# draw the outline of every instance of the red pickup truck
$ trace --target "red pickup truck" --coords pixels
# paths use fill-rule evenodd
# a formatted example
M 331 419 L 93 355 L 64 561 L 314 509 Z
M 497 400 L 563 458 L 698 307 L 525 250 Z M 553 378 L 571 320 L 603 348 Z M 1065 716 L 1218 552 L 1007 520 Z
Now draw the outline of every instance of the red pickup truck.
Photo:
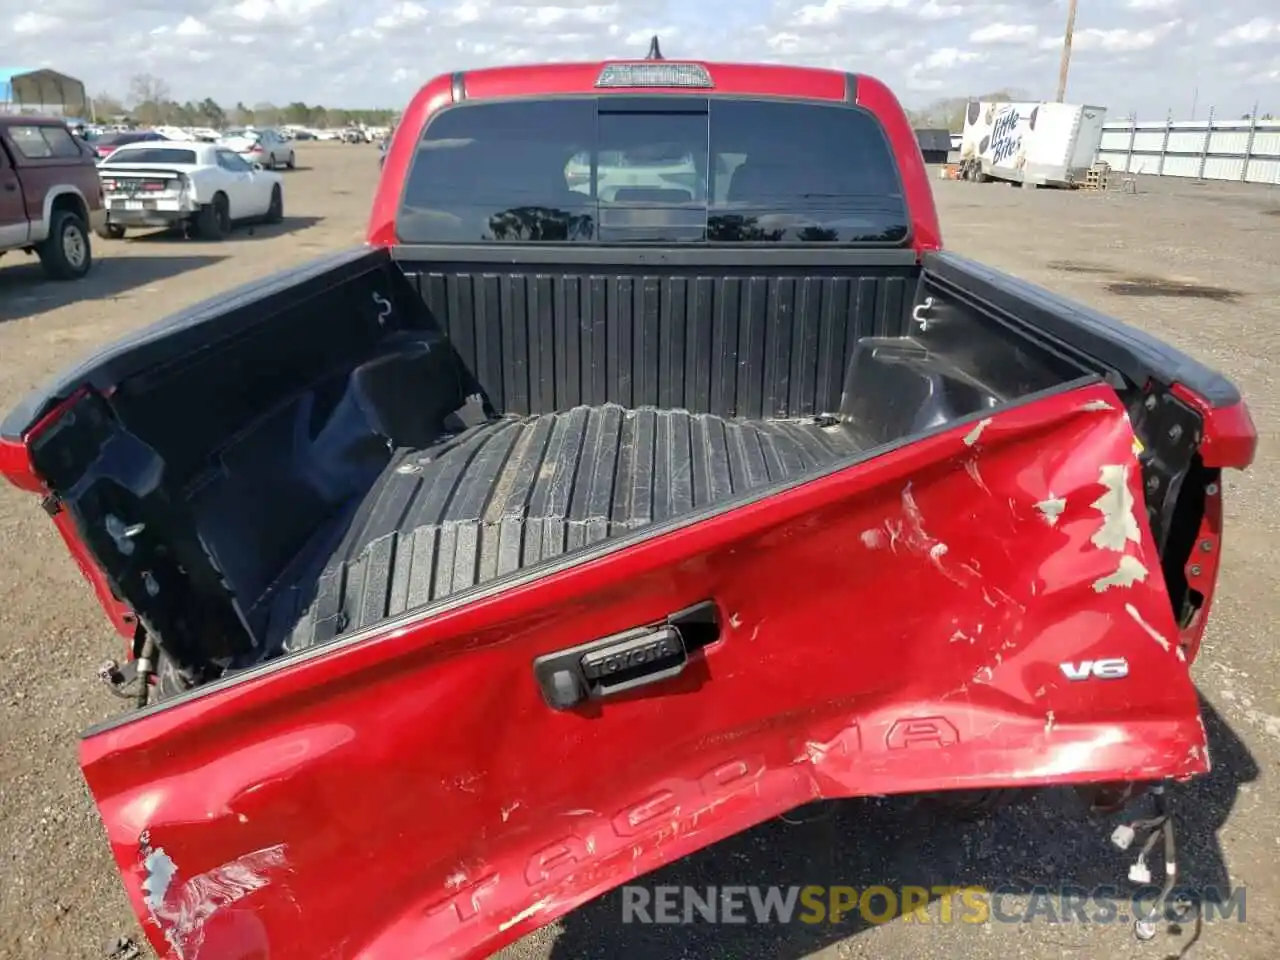
M 91 231 L 106 223 L 100 181 L 93 152 L 72 133 L 61 119 L 0 114 L 0 255 L 18 249 L 37 254 L 46 273 L 53 279 L 76 279 L 88 273 L 92 265 Z
M 243 287 L 171 317 L 93 356 L 13 411 L 0 429 L 0 466 L 12 482 L 39 495 L 129 646 L 132 660 L 106 673 L 143 708 L 86 732 L 81 759 L 131 900 L 155 947 L 173 958 L 478 957 L 671 860 L 814 799 L 909 793 L 977 805 L 1020 788 L 1067 783 L 1105 805 L 1210 769 L 1190 673 L 1213 597 L 1222 542 L 1224 470 L 1250 465 L 1257 435 L 1235 387 L 1174 348 L 1060 296 L 946 251 L 918 143 L 898 100 L 875 78 L 818 69 L 653 59 L 463 71 L 428 82 L 406 111 L 388 151 L 364 246 Z M 1173 838 L 1167 810 L 1153 824 Z

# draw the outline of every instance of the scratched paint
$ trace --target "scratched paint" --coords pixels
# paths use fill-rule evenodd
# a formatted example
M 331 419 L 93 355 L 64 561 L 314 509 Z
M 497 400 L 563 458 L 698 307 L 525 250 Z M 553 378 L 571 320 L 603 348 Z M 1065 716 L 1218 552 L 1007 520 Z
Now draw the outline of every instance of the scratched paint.
M 945 543 L 928 534 L 924 527 L 924 517 L 912 491 L 912 486 L 909 482 L 904 488 L 901 495 L 903 521 L 894 527 L 887 524 L 890 533 L 891 545 L 900 540 L 911 550 L 918 553 L 925 553 L 936 568 L 947 578 L 960 585 L 965 585 L 965 581 L 942 562 L 949 549 Z
M 1125 604 L 1125 610 L 1129 615 L 1149 636 L 1167 652 L 1171 651 L 1175 653 L 1179 660 L 1185 661 L 1185 654 L 1180 645 L 1175 646 L 1160 632 L 1143 618 L 1141 614 L 1133 604 Z
M 1100 593 L 1114 587 L 1124 588 L 1131 587 L 1136 583 L 1145 581 L 1148 575 L 1148 571 L 1145 565 L 1136 557 L 1128 554 L 1121 556 L 1117 568 L 1113 573 L 1095 580 L 1093 584 L 1093 589 Z
M 544 897 L 505 921 L 499 924 L 498 928 L 500 932 L 509 929 L 517 924 L 542 912 L 552 903 L 552 897 Z
M 981 475 L 978 463 L 976 458 L 970 458 L 964 465 L 966 472 L 977 486 L 990 496 L 990 490 Z
M 1135 501 L 1128 484 L 1129 466 L 1125 464 L 1110 464 L 1100 467 L 1099 482 L 1107 491 L 1091 505 L 1101 514 L 1102 524 L 1091 538 L 1091 543 L 1100 548 L 1119 552 L 1125 550 L 1128 542 L 1141 543 L 1141 535 L 1135 512 Z
M 1056 526 L 1066 507 L 1066 502 L 1065 498 L 1055 496 L 1050 492 L 1047 498 L 1036 503 L 1035 507 L 1049 526 Z
M 885 536 L 880 530 L 872 528 L 863 531 L 860 536 L 861 542 L 869 549 L 877 549 L 884 546 Z
M 144 831 L 139 840 L 143 877 L 142 886 L 144 899 L 152 919 L 161 930 L 176 960 L 196 960 L 204 943 L 206 923 L 217 913 L 235 904 L 271 883 L 271 873 L 287 866 L 284 843 L 253 851 L 191 878 L 175 888 L 181 870 L 163 847 L 152 847 L 149 831 Z
M 963 438 L 963 443 L 968 446 L 973 446 L 977 444 L 985 430 L 992 422 L 993 418 L 987 417 L 979 421 Z

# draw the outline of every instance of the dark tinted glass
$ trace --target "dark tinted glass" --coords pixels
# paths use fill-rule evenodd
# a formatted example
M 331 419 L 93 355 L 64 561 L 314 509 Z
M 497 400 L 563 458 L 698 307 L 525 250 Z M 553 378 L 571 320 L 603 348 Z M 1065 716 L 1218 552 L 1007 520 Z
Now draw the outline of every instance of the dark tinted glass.
M 82 153 L 81 148 L 69 130 L 63 127 L 51 126 L 42 127 L 42 133 L 51 150 L 52 156 L 67 159 L 80 157 Z
M 871 114 L 846 106 L 758 100 L 638 99 L 610 97 L 466 104 L 446 111 L 429 123 L 406 183 L 397 233 L 404 242 L 741 242 L 897 244 L 908 236 L 908 218 L 896 164 L 882 129 Z
M 34 126 L 12 126 L 7 129 L 9 137 L 18 150 L 28 159 L 41 159 L 53 157 L 52 148 L 42 134 L 41 127 Z
M 868 112 L 847 107 L 764 101 L 726 101 L 713 103 L 711 130 L 713 181 L 707 234 L 712 241 L 899 243 L 908 236 L 909 224 L 896 161 L 878 121 Z
M 570 184 L 570 163 L 578 153 L 592 151 L 595 137 L 595 104 L 589 100 L 558 100 L 465 105 L 445 111 L 428 124 L 405 188 L 398 228 L 403 239 L 412 242 L 539 241 L 562 242 L 592 240 L 595 236 L 596 203 L 591 196 L 589 174 L 585 184 L 579 179 Z
M 158 147 L 131 147 L 127 149 L 121 149 L 103 161 L 103 165 L 148 163 L 163 164 L 195 164 L 197 161 L 195 151 Z

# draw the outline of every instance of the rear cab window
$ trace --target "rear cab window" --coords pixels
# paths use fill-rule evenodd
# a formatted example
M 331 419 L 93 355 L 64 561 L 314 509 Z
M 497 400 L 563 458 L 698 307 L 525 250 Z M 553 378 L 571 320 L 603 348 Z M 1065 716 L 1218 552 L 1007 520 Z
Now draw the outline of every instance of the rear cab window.
M 867 111 L 850 105 L 746 98 L 611 95 L 464 103 L 446 109 L 429 120 L 407 177 L 397 221 L 398 238 L 405 243 L 543 242 L 550 243 L 763 243 L 898 246 L 910 239 L 909 216 L 896 161 L 879 121 Z
M 7 127 L 8 136 L 15 149 L 27 160 L 78 159 L 84 155 L 82 149 L 70 132 L 64 127 L 52 125 L 11 125 Z

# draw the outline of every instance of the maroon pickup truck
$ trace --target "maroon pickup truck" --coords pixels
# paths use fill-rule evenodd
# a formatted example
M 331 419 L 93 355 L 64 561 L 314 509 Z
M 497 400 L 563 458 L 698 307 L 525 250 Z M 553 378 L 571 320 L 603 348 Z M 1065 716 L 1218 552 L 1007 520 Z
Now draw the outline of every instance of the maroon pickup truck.
M 407 109 L 388 150 L 365 245 L 226 293 L 107 347 L 16 408 L 0 427 L 0 470 L 41 499 L 130 648 L 103 676 L 142 708 L 86 732 L 80 757 L 130 898 L 155 948 L 170 957 L 387 959 L 483 956 L 612 888 L 729 835 L 817 799 L 912 793 L 968 811 L 1032 786 L 1070 785 L 1108 809 L 1149 790 L 1158 813 L 1135 824 L 1173 850 L 1172 785 L 1210 769 L 1191 665 L 1199 650 L 1222 555 L 1225 471 L 1250 465 L 1257 435 L 1236 387 L 1167 344 L 1039 287 L 945 251 L 920 147 L 899 101 L 874 77 L 804 68 L 654 59 L 460 71 L 428 82 Z
M 52 118 L 0 115 L 0 256 L 16 248 L 37 254 L 47 274 L 54 279 L 74 279 L 85 275 L 92 266 L 91 232 L 106 223 L 100 182 L 92 150 L 72 134 L 63 121 Z

